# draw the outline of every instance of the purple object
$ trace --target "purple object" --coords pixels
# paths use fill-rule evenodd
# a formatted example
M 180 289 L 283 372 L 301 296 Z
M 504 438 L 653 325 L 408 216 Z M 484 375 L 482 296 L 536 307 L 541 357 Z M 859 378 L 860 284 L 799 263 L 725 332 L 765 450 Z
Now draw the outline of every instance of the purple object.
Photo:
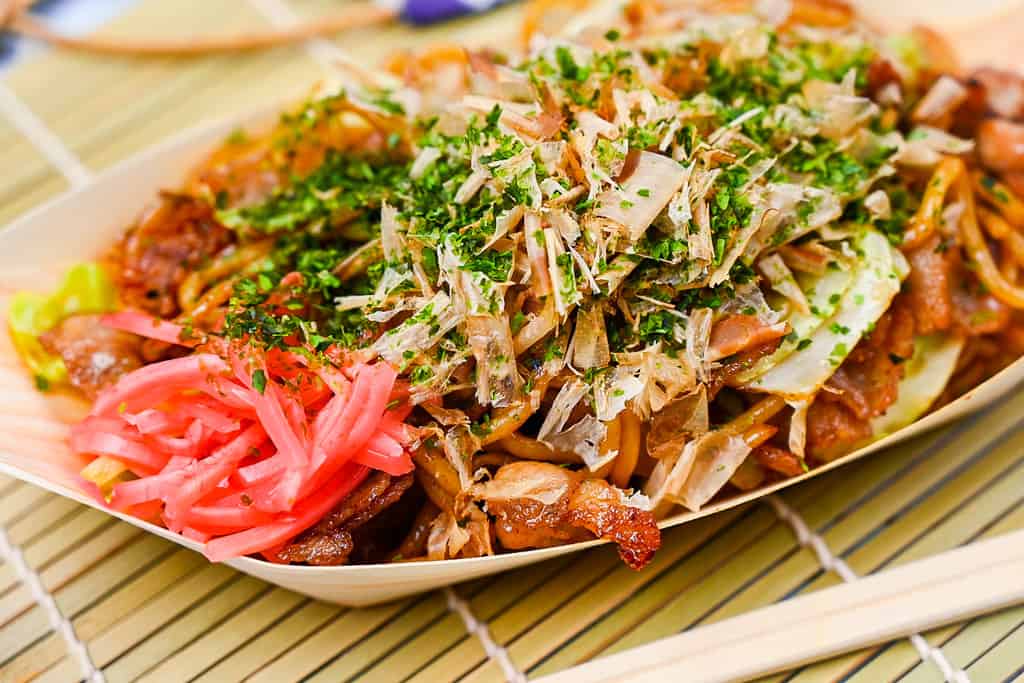
M 413 24 L 428 24 L 446 20 L 464 15 L 487 11 L 508 0 L 406 0 L 401 15 L 404 20 Z

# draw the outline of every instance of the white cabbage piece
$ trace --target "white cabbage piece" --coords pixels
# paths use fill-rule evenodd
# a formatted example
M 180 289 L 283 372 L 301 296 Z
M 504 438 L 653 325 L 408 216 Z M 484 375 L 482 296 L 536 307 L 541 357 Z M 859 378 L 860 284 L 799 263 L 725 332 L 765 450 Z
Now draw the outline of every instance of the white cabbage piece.
M 801 340 L 808 338 L 835 313 L 843 294 L 849 289 L 853 282 L 853 271 L 838 267 L 827 267 L 821 276 L 800 278 L 801 287 L 808 299 L 809 309 L 808 313 L 794 312 L 785 320 L 790 324 L 791 334 L 786 337 L 774 353 L 755 362 L 750 368 L 743 371 L 736 376 L 736 380 L 741 383 L 749 383 L 786 359 L 796 350 Z
M 927 411 L 943 391 L 955 368 L 964 343 L 963 338 L 951 335 L 938 334 L 916 337 L 913 356 L 904 365 L 905 375 L 899 384 L 897 399 L 884 414 L 871 421 L 874 438 L 879 438 L 892 433 L 912 423 Z
M 763 375 L 747 385 L 749 389 L 780 395 L 787 398 L 802 398 L 811 396 L 821 388 L 859 341 L 884 313 L 899 290 L 907 265 L 903 256 L 892 247 L 885 236 L 874 230 L 865 230 L 855 240 L 856 252 L 860 259 L 855 267 L 852 287 L 843 295 L 836 313 L 808 337 L 809 341 Z

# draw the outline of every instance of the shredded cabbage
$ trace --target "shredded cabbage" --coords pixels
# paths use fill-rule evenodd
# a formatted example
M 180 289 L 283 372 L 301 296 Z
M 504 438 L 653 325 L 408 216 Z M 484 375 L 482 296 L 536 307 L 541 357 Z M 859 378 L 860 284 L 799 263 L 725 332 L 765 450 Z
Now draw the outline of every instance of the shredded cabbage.
M 742 383 L 748 383 L 760 377 L 789 357 L 800 346 L 800 340 L 807 339 L 818 329 L 823 326 L 826 320 L 835 314 L 841 298 L 853 283 L 853 272 L 847 268 L 836 267 L 825 269 L 824 273 L 817 277 L 804 277 L 799 279 L 803 291 L 808 301 L 809 309 L 807 313 L 796 311 L 787 318 L 791 331 L 774 353 L 756 362 L 748 369 L 737 375 L 737 380 Z
M 866 230 L 856 237 L 854 247 L 859 259 L 854 271 L 852 287 L 842 296 L 836 314 L 817 327 L 808 337 L 797 340 L 795 350 L 764 374 L 747 385 L 751 389 L 793 398 L 809 397 L 821 388 L 862 337 L 872 329 L 874 324 L 887 310 L 891 301 L 899 291 L 902 279 L 907 271 L 906 262 L 902 255 L 891 246 L 885 236 L 875 230 Z
M 898 398 L 885 413 L 872 421 L 873 438 L 880 438 L 912 423 L 928 410 L 945 388 L 956 366 L 964 341 L 959 337 L 936 334 L 916 338 L 913 356 L 904 365 L 905 375 L 898 387 Z

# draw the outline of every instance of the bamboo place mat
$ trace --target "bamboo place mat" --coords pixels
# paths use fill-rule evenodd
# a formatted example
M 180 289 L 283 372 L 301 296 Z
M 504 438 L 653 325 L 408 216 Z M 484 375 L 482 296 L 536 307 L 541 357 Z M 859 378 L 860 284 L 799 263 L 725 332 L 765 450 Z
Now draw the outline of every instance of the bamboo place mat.
M 0 566 L 0 681 L 74 681 L 81 676 L 75 638 L 108 681 L 399 681 L 437 682 L 522 680 L 559 672 L 586 661 L 835 585 L 844 580 L 821 566 L 844 559 L 851 579 L 1024 527 L 1024 396 L 1017 392 L 982 414 L 839 470 L 767 500 L 667 531 L 662 549 L 644 572 L 630 572 L 607 546 L 384 606 L 351 610 L 321 603 L 257 581 L 96 511 L 7 478 L 0 480 L 0 548 L 8 560 Z M 129 61 L 51 52 L 11 70 L 0 85 L 0 224 L 116 162 L 195 122 L 246 110 L 304 88 L 323 77 L 331 42 L 262 53 L 179 62 L 165 60 Z M 1024 671 L 1024 610 L 1022 606 L 813 664 L 765 681 L 999 681 L 1019 679 Z M 103 30 L 115 35 L 166 34 L 258 28 L 288 19 L 281 1 L 144 0 Z M 349 53 L 372 64 L 390 50 L 445 38 L 475 42 L 516 31 L 518 9 L 508 8 L 484 17 L 419 31 L 397 28 L 363 31 L 338 41 Z M 292 0 L 295 12 L 309 17 L 338 6 L 328 0 Z M 50 626 L 63 615 L 73 628 L 57 634 Z

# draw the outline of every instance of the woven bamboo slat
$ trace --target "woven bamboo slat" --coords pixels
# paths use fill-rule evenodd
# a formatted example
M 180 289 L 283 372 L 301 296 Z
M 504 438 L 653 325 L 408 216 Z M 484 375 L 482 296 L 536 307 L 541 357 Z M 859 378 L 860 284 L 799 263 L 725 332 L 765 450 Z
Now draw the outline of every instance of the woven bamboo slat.
M 198 607 L 189 611 L 160 629 L 158 637 L 149 638 L 120 657 L 104 671 L 110 680 L 134 680 L 155 675 L 161 667 L 173 666 L 172 662 L 176 659 L 181 667 L 180 654 L 191 653 L 191 659 L 185 662 L 201 671 L 211 664 L 210 653 L 199 651 L 204 643 L 217 642 L 212 638 L 204 638 L 226 619 L 243 610 L 251 603 L 269 590 L 265 584 L 249 577 L 238 577 L 213 594 Z
M 217 595 L 215 600 L 207 600 L 202 610 L 189 611 L 188 616 L 203 614 L 201 622 L 190 625 L 190 631 L 196 634 L 205 634 L 209 636 L 198 639 L 181 648 L 164 653 L 168 657 L 139 680 L 150 681 L 173 680 L 191 680 L 200 676 L 222 657 L 253 640 L 306 600 L 303 596 L 277 588 L 268 591 L 256 581 L 245 581 L 247 595 L 243 601 L 236 595 L 230 598 L 230 609 L 226 604 L 223 612 L 226 617 L 223 621 L 208 618 L 216 602 L 228 602 L 227 589 Z M 222 680 L 239 680 L 242 676 L 233 676 Z
M 329 663 L 306 679 L 311 682 L 322 683 L 343 680 L 352 680 L 374 665 L 388 657 L 390 653 L 414 636 L 427 626 L 446 614 L 445 598 L 437 592 L 408 602 L 408 607 L 395 616 L 384 628 L 380 628 L 341 653 Z
M 18 482 L 13 486 L 4 490 L 4 504 L 0 511 L 0 523 L 6 527 L 34 509 L 38 502 L 48 497 L 47 492 L 35 487 Z
M 273 624 L 257 637 L 251 640 L 202 675 L 198 680 L 214 683 L 227 680 L 241 680 L 271 662 L 282 653 L 290 649 L 296 641 L 300 641 L 320 628 L 338 615 L 342 608 L 314 601 L 307 601 L 289 614 L 283 619 Z
M 409 606 L 410 600 L 399 603 L 356 610 L 342 610 L 337 617 L 304 640 L 295 643 L 291 649 L 253 675 L 250 680 L 254 682 L 271 683 L 288 680 L 298 680 L 343 655 L 352 646 L 380 628 L 386 628 L 386 624 Z
M 159 539 L 143 538 L 84 574 L 77 580 L 55 592 L 55 600 L 64 614 L 73 617 L 76 630 L 82 638 L 87 638 L 109 625 L 107 619 L 120 617 L 117 611 L 106 606 L 93 618 L 87 613 L 88 608 L 133 579 L 136 574 L 162 552 L 171 549 Z M 44 670 L 66 655 L 66 647 L 57 634 L 49 633 L 50 628 L 41 610 L 34 608 L 0 632 L 0 640 L 14 644 L 19 653 L 12 659 L 6 659 L 3 670 L 13 680 L 20 680 L 35 672 Z M 166 575 L 171 582 L 177 578 L 172 568 Z M 143 590 L 135 599 L 144 600 L 150 596 Z

